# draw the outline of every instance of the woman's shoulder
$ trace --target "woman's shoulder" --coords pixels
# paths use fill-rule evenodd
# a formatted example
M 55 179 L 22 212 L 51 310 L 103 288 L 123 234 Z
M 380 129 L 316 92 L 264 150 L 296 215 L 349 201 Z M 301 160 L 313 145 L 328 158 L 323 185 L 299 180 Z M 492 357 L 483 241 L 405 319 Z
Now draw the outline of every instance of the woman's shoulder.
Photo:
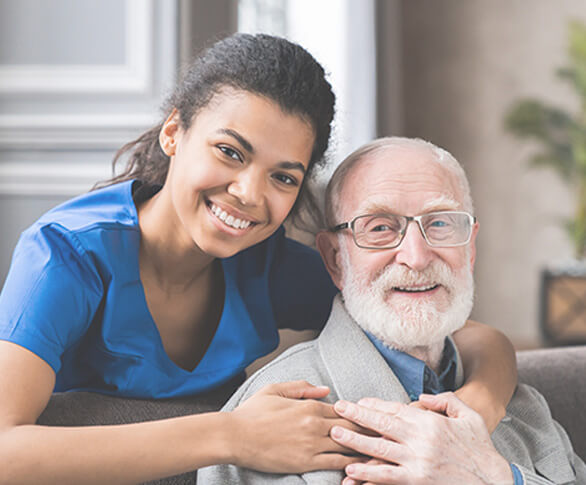
M 138 221 L 137 214 L 132 195 L 134 181 L 127 181 L 91 191 L 64 202 L 47 212 L 34 223 L 32 227 L 37 228 L 49 225 L 56 225 L 73 232 L 82 232 L 96 226 L 118 225 L 132 227 L 137 226 Z
M 22 233 L 14 253 L 15 258 L 20 252 L 29 255 L 34 254 L 48 262 L 57 263 L 72 256 L 85 259 L 89 253 L 93 262 L 96 258 L 109 260 L 118 253 L 122 255 L 129 252 L 123 248 L 135 251 L 140 241 L 137 215 L 132 196 L 133 181 L 113 185 L 84 194 L 69 200 L 48 211 Z

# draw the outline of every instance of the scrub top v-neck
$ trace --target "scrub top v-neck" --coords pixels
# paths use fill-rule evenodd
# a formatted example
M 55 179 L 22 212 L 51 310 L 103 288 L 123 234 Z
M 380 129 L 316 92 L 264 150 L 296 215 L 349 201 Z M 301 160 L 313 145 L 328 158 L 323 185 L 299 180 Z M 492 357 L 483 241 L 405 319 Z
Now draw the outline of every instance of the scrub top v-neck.
M 283 228 L 261 243 L 221 261 L 225 284 L 224 307 L 214 336 L 204 356 L 192 372 L 176 365 L 165 352 L 159 332 L 148 308 L 140 276 L 138 261 L 140 237 L 134 194 L 141 185 L 139 181 L 129 181 L 94 191 L 71 200 L 48 212 L 22 234 L 14 253 L 10 270 L 0 297 L 0 339 L 10 341 L 28 349 L 47 362 L 57 372 L 55 391 L 84 390 L 131 397 L 164 398 L 198 394 L 218 386 L 239 374 L 255 359 L 273 350 L 278 343 L 278 328 L 320 329 L 327 317 L 335 290 L 318 254 L 311 249 L 285 237 Z

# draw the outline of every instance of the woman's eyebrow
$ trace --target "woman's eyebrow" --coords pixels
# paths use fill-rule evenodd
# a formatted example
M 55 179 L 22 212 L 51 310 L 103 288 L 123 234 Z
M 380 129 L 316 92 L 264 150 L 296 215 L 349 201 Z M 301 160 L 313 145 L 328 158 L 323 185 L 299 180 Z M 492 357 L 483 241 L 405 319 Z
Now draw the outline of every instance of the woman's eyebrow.
M 218 133 L 224 134 L 232 137 L 236 139 L 245 150 L 252 154 L 256 153 L 251 143 L 247 140 L 244 137 L 234 130 L 228 128 L 218 129 Z
M 305 174 L 306 170 L 303 164 L 299 162 L 283 161 L 278 164 L 279 167 L 283 169 L 289 169 L 298 170 Z
M 255 150 L 251 143 L 236 131 L 228 128 L 222 128 L 216 132 L 227 135 L 232 137 L 237 140 L 240 145 L 247 151 L 251 154 L 255 154 Z M 287 169 L 298 170 L 305 174 L 306 170 L 303 164 L 299 162 L 287 161 L 283 161 L 278 164 L 280 168 Z

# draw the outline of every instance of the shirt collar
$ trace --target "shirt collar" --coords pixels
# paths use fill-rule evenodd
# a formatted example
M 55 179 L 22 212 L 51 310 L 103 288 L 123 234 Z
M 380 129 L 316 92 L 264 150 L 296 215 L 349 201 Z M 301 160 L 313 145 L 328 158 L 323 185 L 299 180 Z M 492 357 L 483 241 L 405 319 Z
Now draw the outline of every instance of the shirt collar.
M 404 352 L 390 348 L 373 335 L 365 331 L 366 335 L 377 349 L 400 381 L 412 401 L 418 399 L 421 393 L 437 394 L 442 392 L 455 390 L 455 385 L 457 365 L 457 354 L 454 346 L 450 339 L 445 339 L 443 354 L 439 370 L 439 375 L 422 361 Z

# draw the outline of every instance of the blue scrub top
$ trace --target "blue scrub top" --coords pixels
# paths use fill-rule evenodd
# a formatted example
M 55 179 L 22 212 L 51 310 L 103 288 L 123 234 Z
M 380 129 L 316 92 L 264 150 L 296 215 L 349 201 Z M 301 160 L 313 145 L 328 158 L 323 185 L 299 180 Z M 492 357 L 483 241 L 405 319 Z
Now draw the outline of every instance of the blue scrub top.
M 159 332 L 148 309 L 139 273 L 140 232 L 133 193 L 141 182 L 131 181 L 114 185 L 77 197 L 48 212 L 22 234 L 14 253 L 10 270 L 0 297 L 0 338 L 25 347 L 46 361 L 57 372 L 55 391 L 84 390 L 131 397 L 164 398 L 197 394 L 211 389 L 231 379 L 257 358 L 273 350 L 278 344 L 278 328 L 319 329 L 327 319 L 335 289 L 318 254 L 308 247 L 286 238 L 282 227 L 265 241 L 222 261 L 225 285 L 225 300 L 218 328 L 204 357 L 193 371 L 184 370 L 171 361 L 163 347 Z

